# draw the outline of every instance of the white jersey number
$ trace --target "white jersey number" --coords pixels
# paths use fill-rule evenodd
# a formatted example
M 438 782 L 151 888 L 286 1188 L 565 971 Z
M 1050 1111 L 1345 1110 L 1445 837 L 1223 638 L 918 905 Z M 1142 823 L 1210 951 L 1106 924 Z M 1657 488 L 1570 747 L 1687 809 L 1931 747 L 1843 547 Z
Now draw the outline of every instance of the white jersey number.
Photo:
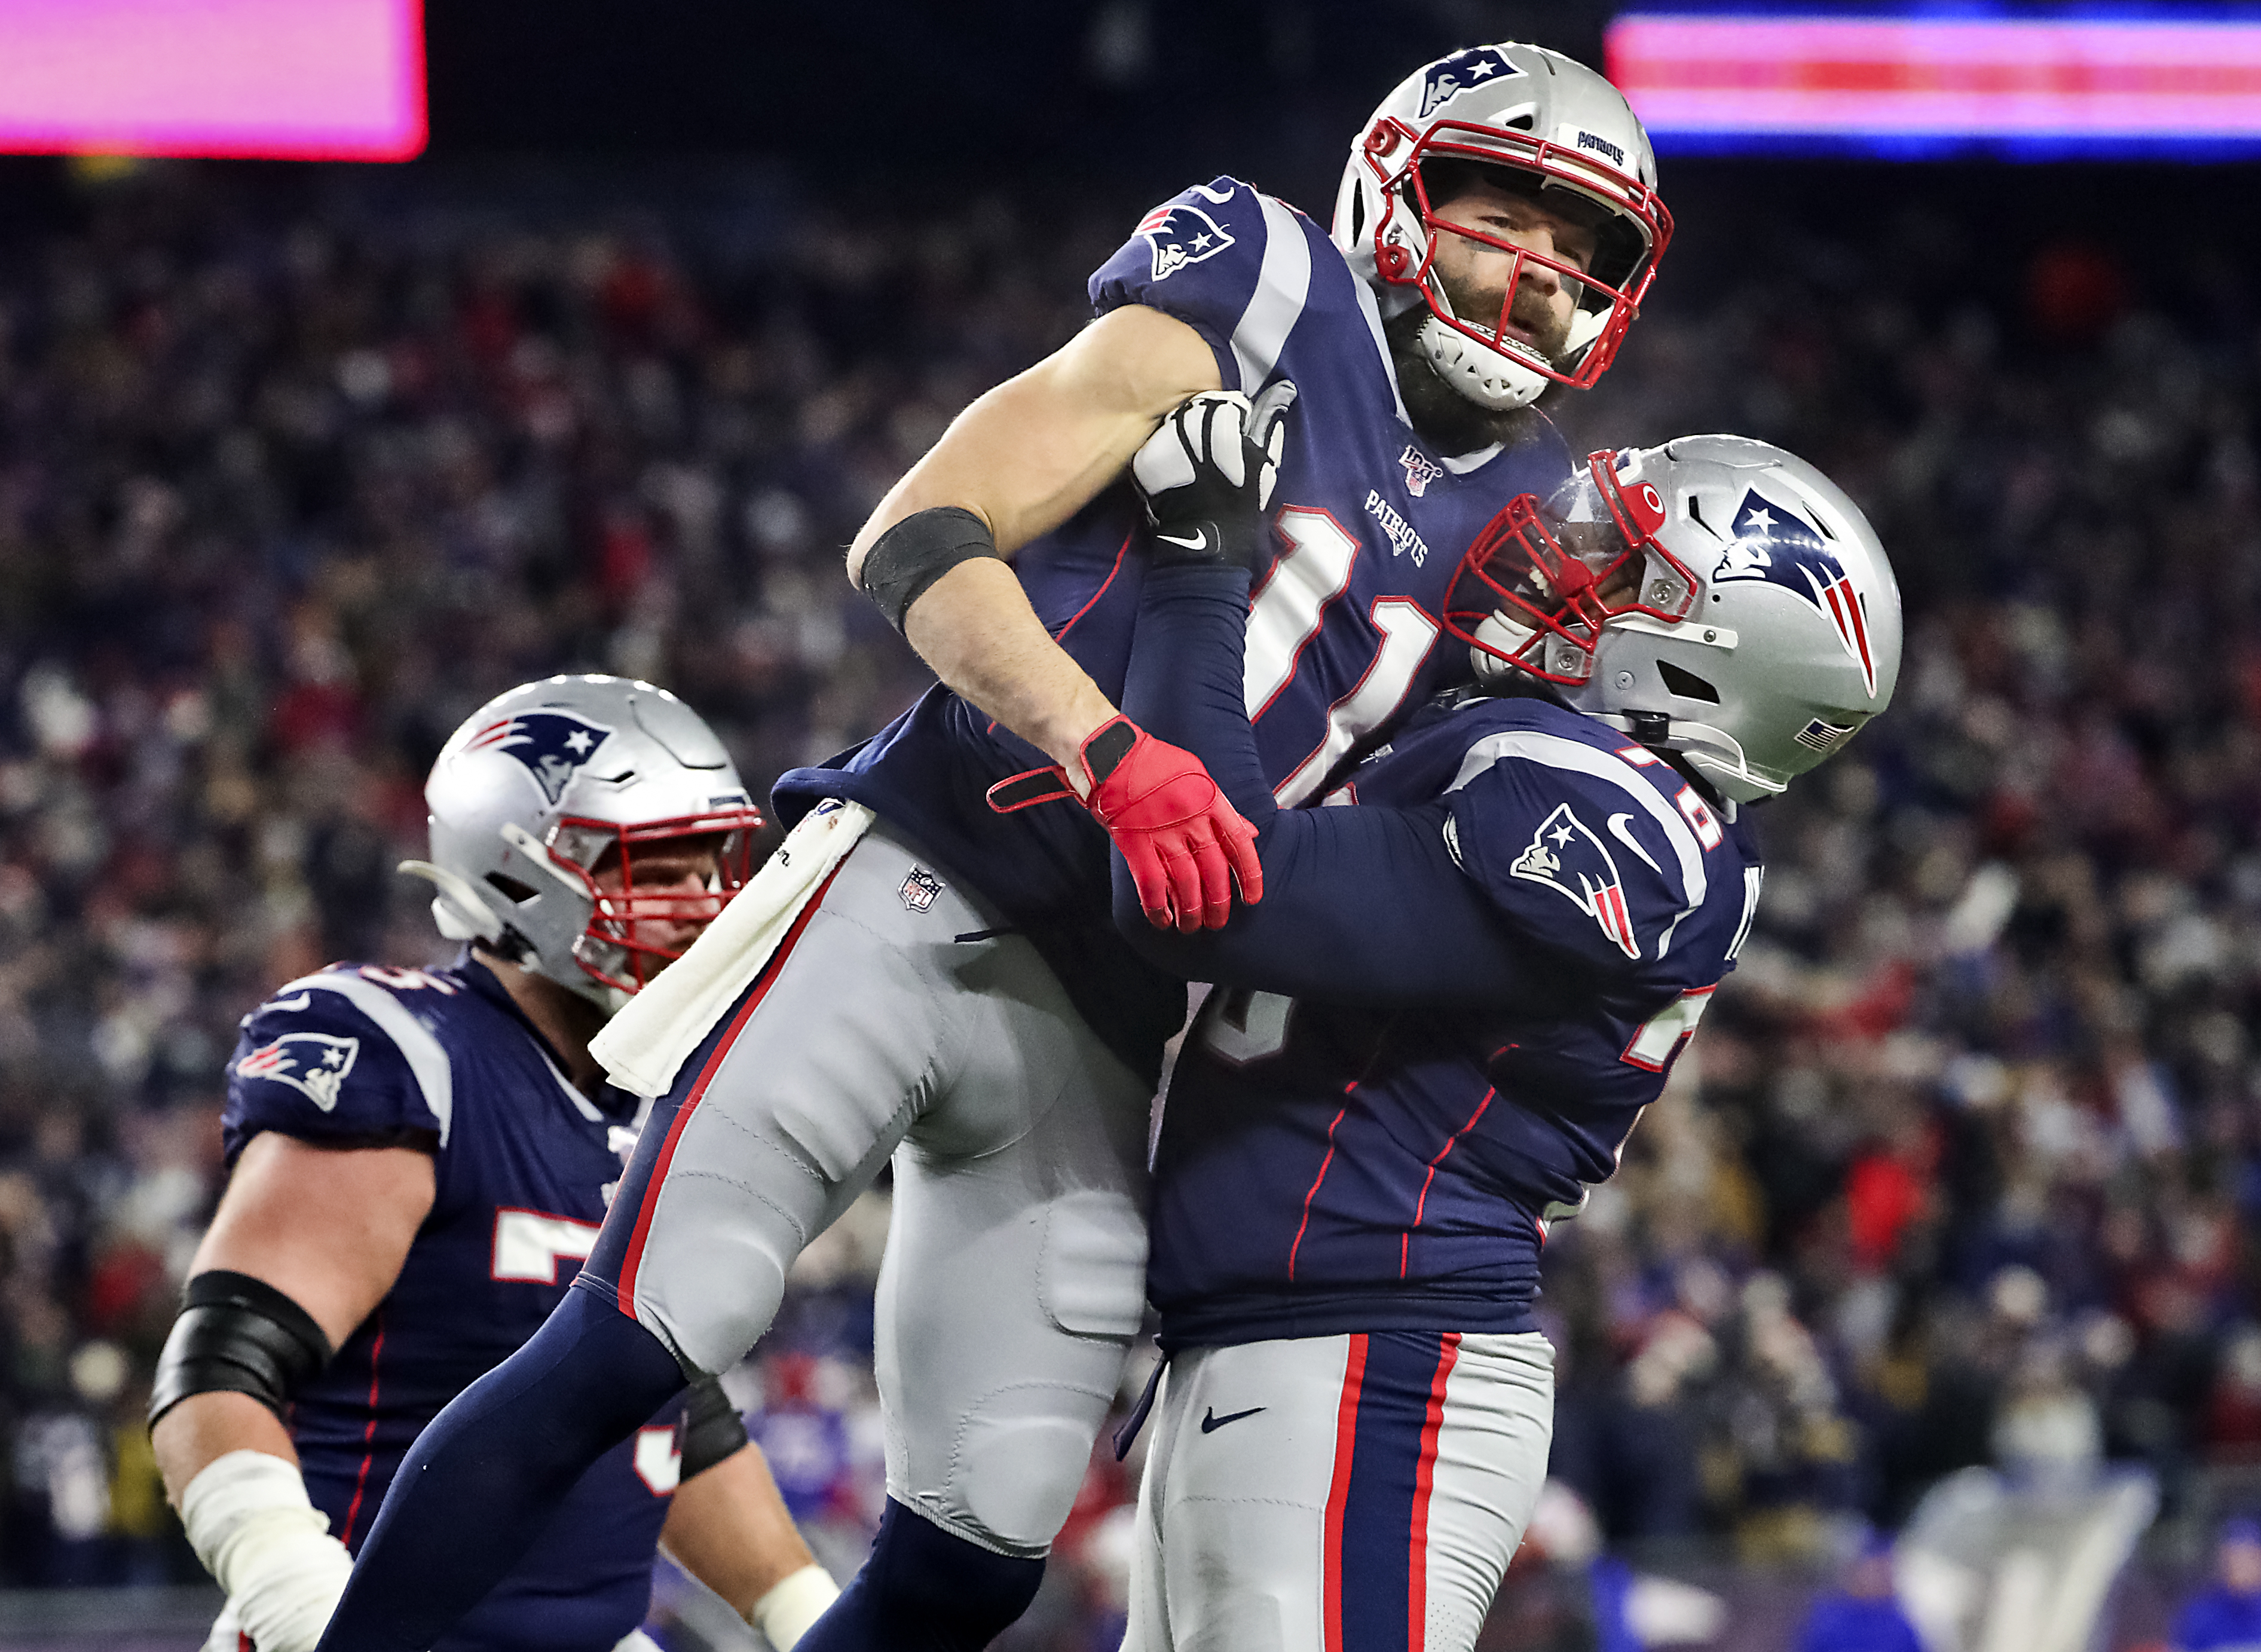
M 579 1263 L 590 1255 L 600 1231 L 598 1225 L 565 1217 L 520 1209 L 500 1208 L 496 1213 L 490 1275 L 498 1282 L 535 1282 L 553 1285 L 558 1282 L 557 1265 L 562 1259 Z
M 1245 653 L 1245 706 L 1252 722 L 1260 718 L 1292 679 L 1302 653 L 1323 626 L 1327 607 L 1347 588 L 1360 546 L 1358 538 L 1323 509 L 1288 505 L 1276 513 L 1275 524 L 1289 546 L 1253 600 Z M 1369 616 L 1382 639 L 1375 657 L 1356 684 L 1331 707 L 1324 739 L 1274 790 L 1281 807 L 1295 807 L 1306 801 L 1332 767 L 1361 737 L 1392 717 L 1406 696 L 1441 627 L 1410 597 L 1378 598 Z

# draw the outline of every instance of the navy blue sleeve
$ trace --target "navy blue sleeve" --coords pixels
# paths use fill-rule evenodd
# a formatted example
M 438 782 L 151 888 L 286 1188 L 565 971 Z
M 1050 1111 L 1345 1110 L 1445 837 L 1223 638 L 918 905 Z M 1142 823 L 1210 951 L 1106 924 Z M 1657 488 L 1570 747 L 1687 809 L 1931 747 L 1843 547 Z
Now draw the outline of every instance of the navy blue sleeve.
M 1272 236 L 1304 234 L 1302 216 L 1275 201 L 1268 211 L 1259 191 L 1226 176 L 1209 185 L 1195 185 L 1148 212 L 1129 240 L 1089 277 L 1088 292 L 1097 315 L 1132 303 L 1159 309 L 1192 327 L 1210 344 L 1225 388 L 1254 391 L 1259 386 L 1243 384 L 1232 336 L 1267 280 L 1265 251 Z
M 343 995 L 309 985 L 311 978 L 288 986 L 245 1019 L 237 1048 L 227 1067 L 228 1088 L 223 1115 L 225 1153 L 230 1164 L 254 1135 L 269 1130 L 318 1144 L 350 1147 L 438 1137 L 441 1127 L 407 1059 L 386 1032 Z
M 1125 863 L 1114 856 L 1114 903 L 1117 930 L 1150 962 L 1190 979 L 1385 1008 L 1453 1002 L 1494 1002 L 1530 987 L 1535 959 L 1457 864 L 1445 835 L 1451 806 L 1444 801 L 1410 808 L 1367 807 L 1279 810 L 1262 772 L 1243 704 L 1242 661 L 1249 579 L 1238 570 L 1181 568 L 1152 570 L 1145 579 L 1123 710 L 1152 735 L 1199 754 L 1237 809 L 1257 826 L 1266 886 L 1260 903 L 1238 909 L 1224 929 L 1184 935 L 1156 930 L 1145 920 Z
M 1538 729 L 1519 728 L 1496 732 L 1471 746 L 1463 766 L 1464 783 L 1450 794 L 1451 821 L 1446 835 L 1455 860 L 1519 934 L 1604 973 L 1622 974 L 1666 953 L 1666 938 L 1699 902 L 1708 880 L 1695 827 L 1623 758 L 1591 744 Z M 1692 805 L 1717 844 L 1721 837 L 1701 801 Z

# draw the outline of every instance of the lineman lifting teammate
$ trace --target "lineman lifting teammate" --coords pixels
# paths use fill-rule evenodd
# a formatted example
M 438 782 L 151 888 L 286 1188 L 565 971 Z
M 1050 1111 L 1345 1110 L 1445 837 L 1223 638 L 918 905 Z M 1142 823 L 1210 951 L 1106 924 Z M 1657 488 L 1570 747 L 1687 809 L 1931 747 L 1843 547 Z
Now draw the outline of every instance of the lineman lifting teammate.
M 451 966 L 429 971 L 340 964 L 287 984 L 248 1018 L 230 1072 L 224 1126 L 232 1175 L 160 1364 L 151 1415 L 157 1457 L 197 1552 L 229 1593 L 210 1652 L 307 1652 L 316 1642 L 408 1443 L 448 1400 L 534 1333 L 587 1254 L 640 1121 L 639 1099 L 605 1086 L 587 1043 L 612 1009 L 673 960 L 742 885 L 758 815 L 713 732 L 675 697 L 645 684 L 596 677 L 556 679 L 512 690 L 479 711 L 449 739 L 427 782 L 432 861 L 406 864 L 436 885 L 440 928 L 470 946 Z M 545 1542 L 438 1646 L 453 1652 L 650 1647 L 640 1633 L 658 1541 L 786 1648 L 836 1592 L 801 1542 L 736 1411 L 711 1382 L 654 1412 L 561 1494 Z
M 1126 1652 L 1229 1646 L 1250 1652 L 1467 1652 L 1545 1481 L 1554 1405 L 1552 1350 L 1532 1320 L 1546 1232 L 1609 1175 L 1750 929 L 1762 871 L 1737 807 L 1776 794 L 1885 707 L 1898 675 L 1901 616 L 1891 571 L 1860 511 L 1813 468 L 1765 443 L 1712 435 L 1591 460 L 1546 506 L 1521 499 L 1474 546 L 1448 621 L 1473 646 L 1484 691 L 1448 693 L 1418 714 L 1330 800 L 1360 806 L 1276 812 L 1242 706 L 1246 571 L 1209 550 L 1254 504 L 1231 479 L 1238 420 L 1210 397 L 1165 427 L 1137 463 L 1161 521 L 1123 704 L 1149 728 L 1196 752 L 1259 832 L 1267 899 L 1223 930 L 1165 935 L 1145 924 L 1131 866 L 1116 862 L 1118 921 L 1155 963 L 1217 982 L 1174 1068 L 1157 1141 L 1151 1286 L 1168 1364 L 1141 1498 Z
M 1192 756 L 1148 736 L 1115 709 L 1145 565 L 1127 462 L 1186 396 L 1221 388 L 1302 401 L 1277 468 L 1272 570 L 1255 602 L 1245 688 L 1267 787 L 1284 804 L 1316 797 L 1331 770 L 1468 668 L 1440 621 L 1458 551 L 1511 496 L 1551 492 L 1570 466 L 1563 442 L 1531 404 L 1551 384 L 1590 384 L 1619 346 L 1669 233 L 1645 134 L 1614 88 L 1580 64 L 1533 47 L 1500 44 L 1461 51 L 1410 75 L 1355 136 L 1331 240 L 1295 210 L 1229 177 L 1192 188 L 1152 212 L 1090 282 L 1098 320 L 1056 355 L 975 401 L 887 497 L 850 551 L 851 571 L 937 670 L 942 684 L 889 729 L 832 765 L 786 775 L 776 795 L 794 834 L 714 935 L 609 1032 L 600 1050 L 618 1081 L 662 1098 L 596 1251 L 544 1333 L 441 1418 L 397 1482 L 325 1644 L 333 1652 L 422 1648 L 524 1552 L 556 1487 L 692 1377 L 732 1366 L 769 1325 L 791 1259 L 894 1156 L 895 1232 L 880 1281 L 876 1355 L 887 1426 L 888 1504 L 872 1560 L 811 1637 L 810 1647 L 980 1647 L 1022 1612 L 1080 1480 L 1143 1309 L 1145 1127 L 1163 1043 L 1184 1020 L 1183 982 L 1141 961 L 1112 931 L 1108 843 L 1150 866 L 1191 852 L 1202 896 L 1181 921 L 1214 924 L 1261 894 L 1247 830 Z

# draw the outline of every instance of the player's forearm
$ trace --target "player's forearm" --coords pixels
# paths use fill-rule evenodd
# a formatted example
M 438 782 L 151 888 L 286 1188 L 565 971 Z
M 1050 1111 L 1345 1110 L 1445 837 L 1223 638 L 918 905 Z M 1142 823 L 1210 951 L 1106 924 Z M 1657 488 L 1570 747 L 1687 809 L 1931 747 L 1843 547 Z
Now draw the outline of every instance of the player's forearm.
M 1116 710 L 1084 671 L 1052 639 L 1036 615 L 1009 567 L 985 557 L 952 568 L 916 600 L 907 618 L 906 636 L 945 686 L 1062 765 L 1072 776 L 1081 772 L 1077 759 L 1082 742 Z
M 190 1395 L 169 1409 L 151 1429 L 152 1445 L 169 1501 L 177 1511 L 183 1492 L 198 1473 L 227 1452 L 248 1449 L 274 1456 L 296 1466 L 298 1462 L 291 1439 L 281 1423 L 265 1405 L 245 1393 L 214 1391 Z
M 662 1544 L 684 1569 L 750 1620 L 758 1604 L 780 1583 L 814 1563 L 813 1555 L 793 1524 L 758 1447 L 750 1445 L 681 1484 L 677 1490 L 662 1533 Z

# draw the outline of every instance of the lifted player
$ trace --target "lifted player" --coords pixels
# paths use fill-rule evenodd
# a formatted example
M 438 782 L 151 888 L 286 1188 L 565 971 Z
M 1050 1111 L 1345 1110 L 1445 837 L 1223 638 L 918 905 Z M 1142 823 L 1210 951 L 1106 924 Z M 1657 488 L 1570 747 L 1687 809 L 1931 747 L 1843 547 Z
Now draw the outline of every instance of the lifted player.
M 1576 1213 L 1616 1162 L 1749 930 L 1762 870 L 1735 808 L 1770 796 L 1838 749 L 1890 700 L 1901 653 L 1899 594 L 1880 546 L 1855 506 L 1813 468 L 1767 444 L 1711 435 L 1592 460 L 1547 506 L 1520 499 L 1473 547 L 1452 621 L 1491 685 L 1425 708 L 1331 801 L 1358 806 L 1274 812 L 1240 699 L 1246 573 L 1185 545 L 1217 542 L 1253 504 L 1208 457 L 1205 433 L 1233 426 L 1197 406 L 1140 456 L 1141 479 L 1170 472 L 1125 694 L 1126 710 L 1198 754 L 1259 830 L 1267 897 L 1221 931 L 1163 936 L 1144 923 L 1130 866 L 1116 862 L 1118 923 L 1156 963 L 1217 982 L 1174 1070 L 1157 1146 L 1150 1286 L 1169 1364 L 1142 1494 L 1127 1648 L 1230 1646 L 1253 1652 L 1462 1652 L 1471 1646 L 1545 1478 L 1553 1411 L 1552 1351 L 1532 1318 L 1547 1225 Z
M 592 1245 L 641 1120 L 638 1100 L 605 1087 L 587 1045 L 609 1012 L 690 945 L 743 881 L 757 814 L 714 734 L 672 694 L 615 678 L 560 678 L 513 690 L 480 710 L 449 741 L 427 783 L 433 861 L 406 865 L 437 885 L 441 931 L 472 945 L 444 970 L 338 965 L 287 984 L 248 1017 L 230 1072 L 225 1128 L 232 1175 L 161 1361 L 150 1414 L 160 1466 L 198 1554 L 230 1596 L 209 1644 L 214 1652 L 305 1652 L 316 1643 L 404 1451 L 445 1402 L 525 1341 L 553 1308 Z M 453 1652 L 650 1647 L 640 1633 L 658 1541 L 786 1648 L 836 1592 L 798 1536 L 734 1407 L 709 1381 L 655 1415 L 563 1494 L 545 1543 L 439 1646 Z
M 891 1495 L 872 1558 L 810 1645 L 980 1647 L 1023 1610 L 1080 1482 L 1143 1309 L 1145 1127 L 1162 1045 L 1184 1020 L 1183 983 L 1139 961 L 1113 934 L 1107 888 L 1109 837 L 1139 862 L 1192 853 L 1202 896 L 1184 922 L 1223 923 L 1235 875 L 1258 897 L 1245 829 L 1188 755 L 1145 736 L 1115 710 L 1142 572 L 1136 498 L 1116 480 L 1159 422 L 1190 392 L 1225 385 L 1275 405 L 1291 380 L 1302 415 L 1279 453 L 1274 571 L 1257 600 L 1246 685 L 1269 794 L 1300 802 L 1355 748 L 1467 668 L 1439 636 L 1451 557 L 1510 496 L 1551 490 L 1569 465 L 1561 441 L 1530 405 L 1550 383 L 1585 384 L 1603 370 L 1647 287 L 1668 232 L 1646 138 L 1621 97 L 1598 75 L 1540 48 L 1504 44 L 1461 51 L 1412 75 L 1356 135 L 1331 241 L 1299 212 L 1229 177 L 1192 189 L 1152 212 L 1090 283 L 1098 320 L 1057 355 L 976 401 L 886 499 L 851 550 L 851 571 L 935 667 L 944 684 L 893 727 L 835 765 L 790 773 L 777 787 L 793 877 L 725 948 L 721 932 L 607 1037 L 614 1077 L 664 1097 L 598 1249 L 543 1337 L 441 1420 L 398 1484 L 325 1646 L 334 1652 L 420 1647 L 529 1542 L 553 1488 L 693 1374 L 732 1365 L 768 1325 L 789 1262 L 895 1152 L 895 1232 L 880 1282 L 877 1340 Z

